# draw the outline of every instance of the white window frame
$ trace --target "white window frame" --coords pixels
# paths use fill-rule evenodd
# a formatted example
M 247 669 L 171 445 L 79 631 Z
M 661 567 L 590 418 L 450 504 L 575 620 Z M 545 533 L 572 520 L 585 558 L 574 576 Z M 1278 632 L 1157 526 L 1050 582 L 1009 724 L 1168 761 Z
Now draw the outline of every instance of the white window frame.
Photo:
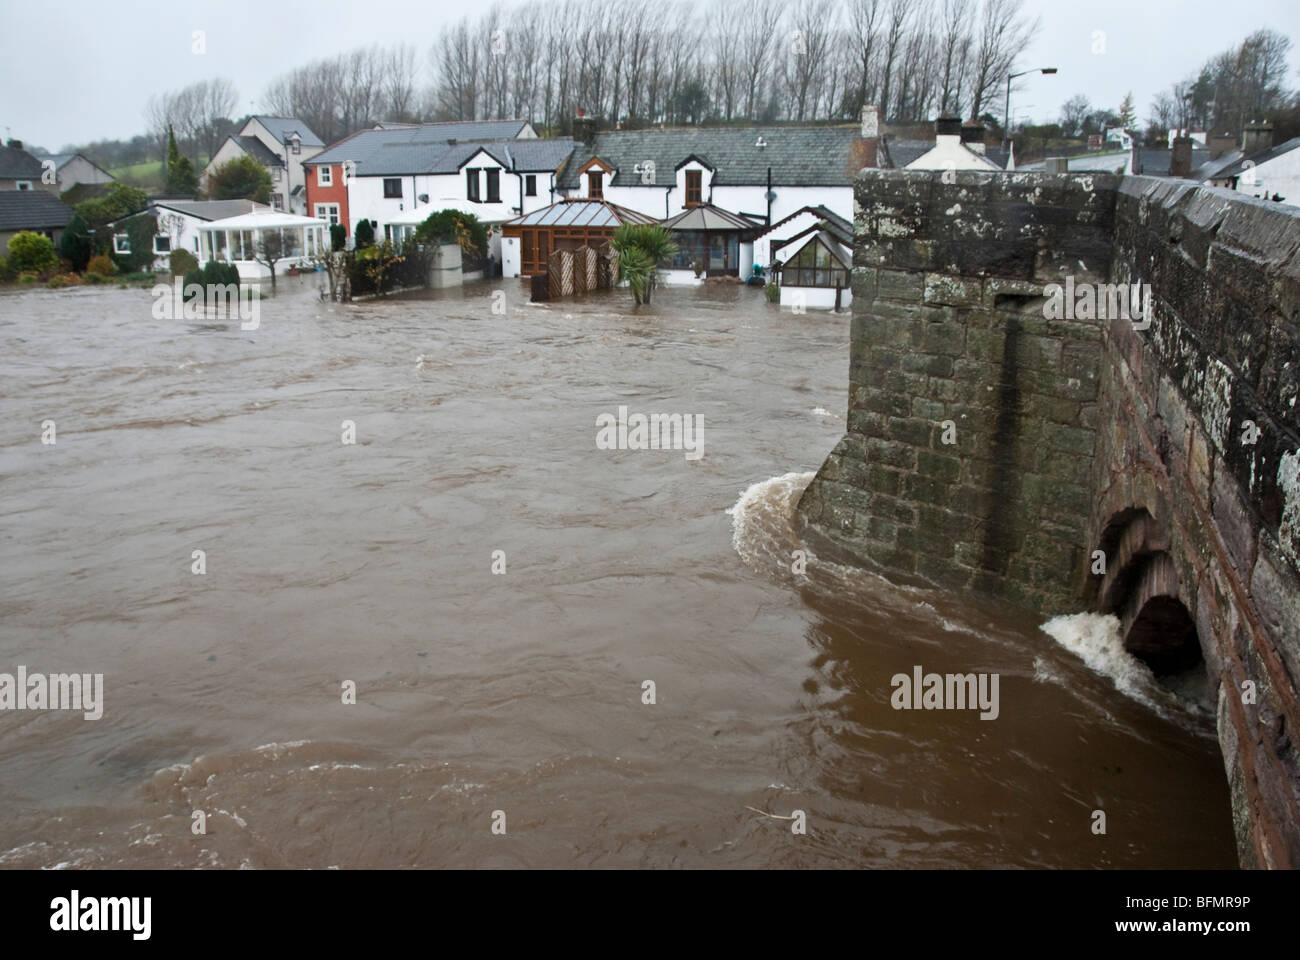
M 157 255 L 168 255 L 172 252 L 171 237 L 167 234 L 156 234 L 153 240 L 153 252 Z M 158 245 L 160 240 L 166 240 L 168 245 L 167 250 L 160 250 Z
M 316 213 L 315 214 L 316 219 L 323 220 L 332 225 L 334 225 L 340 222 L 340 205 L 336 203 L 317 203 L 315 206 Z
M 117 233 L 113 235 L 114 252 L 118 254 L 131 254 L 130 239 L 129 234 L 123 233 Z
M 318 186 L 333 186 L 332 177 L 332 167 L 329 165 L 322 165 L 317 167 Z
M 284 200 L 283 195 L 279 193 L 271 194 L 271 204 L 272 208 L 278 211 L 284 211 Z
M 16 182 L 16 189 L 19 191 L 29 191 L 33 190 L 33 185 L 32 181 L 26 180 L 20 180 Z

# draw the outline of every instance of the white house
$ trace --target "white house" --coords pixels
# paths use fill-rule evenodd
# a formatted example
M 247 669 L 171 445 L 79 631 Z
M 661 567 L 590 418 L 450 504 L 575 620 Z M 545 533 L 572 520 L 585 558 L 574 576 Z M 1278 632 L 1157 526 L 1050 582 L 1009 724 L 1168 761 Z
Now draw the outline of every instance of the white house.
M 283 255 L 274 266 L 278 276 L 293 268 L 309 265 L 314 258 L 329 249 L 327 226 L 323 221 L 262 207 L 249 213 L 200 225 L 200 261 L 204 263 L 212 259 L 234 263 L 242 280 L 270 279 L 270 267 L 258 260 L 258 254 L 270 236 L 278 237 L 278 248 Z
M 842 242 L 851 246 L 853 235 L 853 222 L 824 206 L 806 206 L 765 229 L 753 240 L 751 262 L 765 269 L 774 262 L 773 249 L 783 246 L 795 238 L 802 236 L 811 228 L 821 225 L 835 232 Z
M 267 169 L 272 179 L 271 207 L 303 214 L 307 209 L 305 163 L 324 149 L 324 143 L 299 119 L 260 115 L 250 117 L 237 134 L 227 137 L 202 172 L 199 185 L 205 190 L 212 173 L 228 162 L 240 156 L 251 156 Z
M 1293 138 L 1280 145 L 1236 159 L 1225 167 L 1214 171 L 1206 180 L 1212 185 L 1234 190 L 1251 196 L 1300 206 L 1300 138 Z
M 169 269 L 171 252 L 178 249 L 189 250 L 202 264 L 199 228 L 205 224 L 258 210 L 269 211 L 267 206 L 243 199 L 222 201 L 155 200 L 143 211 L 154 217 L 157 223 L 157 231 L 151 244 L 154 255 L 153 270 Z M 115 232 L 113 236 L 114 249 L 119 255 L 131 252 L 129 235 L 124 232 Z
M 852 245 L 837 231 L 820 224 L 809 228 L 793 238 L 773 245 L 774 273 L 780 288 L 780 305 L 793 308 L 832 309 L 846 310 L 852 302 L 851 283 Z
M 556 179 L 573 149 L 572 141 L 531 139 L 463 141 L 441 137 L 446 125 L 431 124 L 390 129 L 363 131 L 321 153 L 309 163 L 308 195 L 316 217 L 345 223 L 352 238 L 359 222 L 367 219 L 375 225 L 376 237 L 393 237 L 437 211 L 450 208 L 473 214 L 481 221 L 491 226 L 547 206 L 555 199 Z
M 709 204 L 750 221 L 773 223 L 806 206 L 824 205 L 846 219 L 853 216 L 853 177 L 864 164 L 859 130 L 854 126 L 653 129 L 596 133 L 589 117 L 575 121 L 575 139 L 580 142 L 557 187 L 567 197 L 599 198 L 664 221 L 694 206 Z

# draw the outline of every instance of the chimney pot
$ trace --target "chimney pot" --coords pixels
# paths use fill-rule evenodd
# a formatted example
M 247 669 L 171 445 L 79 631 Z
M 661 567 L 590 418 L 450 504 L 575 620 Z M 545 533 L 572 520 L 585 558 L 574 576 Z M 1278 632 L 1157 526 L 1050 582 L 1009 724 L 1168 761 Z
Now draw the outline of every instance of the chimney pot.
M 16 139 L 9 139 L 7 143 L 8 147 L 21 150 L 23 147 L 23 141 Z
M 959 118 L 955 117 L 945 111 L 936 121 L 935 126 L 936 136 L 955 136 L 960 138 L 962 131 L 962 124 Z

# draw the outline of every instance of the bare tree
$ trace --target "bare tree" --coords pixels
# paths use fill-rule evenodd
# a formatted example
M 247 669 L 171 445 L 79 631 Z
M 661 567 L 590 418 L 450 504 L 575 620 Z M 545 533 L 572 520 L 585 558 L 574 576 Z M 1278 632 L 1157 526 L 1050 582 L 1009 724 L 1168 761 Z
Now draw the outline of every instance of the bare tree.
M 757 119 L 759 107 L 778 35 L 783 12 L 779 0 L 756 0 L 745 9 L 745 14 L 735 26 L 740 35 L 740 48 L 744 67 L 743 74 L 745 102 L 745 115 L 751 119 Z
M 983 0 L 978 34 L 975 42 L 971 76 L 971 116 L 977 118 L 982 115 L 989 100 L 996 100 L 996 91 L 1012 71 L 1015 60 L 1039 25 L 1038 19 L 1028 20 L 1022 12 L 1023 0 Z M 1009 128 L 1009 120 L 1004 117 L 1004 122 Z

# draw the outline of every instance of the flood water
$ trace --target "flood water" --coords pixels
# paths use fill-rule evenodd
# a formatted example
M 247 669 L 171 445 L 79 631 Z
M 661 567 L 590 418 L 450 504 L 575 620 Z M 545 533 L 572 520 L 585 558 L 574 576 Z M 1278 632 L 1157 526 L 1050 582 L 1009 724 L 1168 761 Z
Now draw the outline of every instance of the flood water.
M 661 291 L 653 307 L 634 309 L 626 292 L 533 306 L 517 281 L 352 306 L 319 303 L 314 279 L 286 280 L 251 333 L 234 321 L 154 320 L 148 289 L 0 292 L 0 585 L 0 671 L 104 673 L 103 718 L 65 711 L 0 711 L 0 867 L 1235 867 L 1223 766 L 1205 707 L 1172 698 L 1118 649 L 1106 623 L 1080 616 L 1052 624 L 943 593 L 904 588 L 809 557 L 807 573 L 791 572 L 796 497 L 845 429 L 848 318 L 782 313 L 755 289 L 717 285 Z M 893 710 L 890 677 L 924 671 L 999 674 L 1000 712 Z M 618 410 L 702 415 L 705 451 L 596 449 L 596 417 Z M 44 420 L 56 422 L 56 444 L 41 443 Z M 1093 834 L 1093 810 L 1106 812 L 1106 835 Z M 342 443 L 343 420 L 355 423 L 355 444 Z M 783 818 L 804 813 L 806 835 Z

